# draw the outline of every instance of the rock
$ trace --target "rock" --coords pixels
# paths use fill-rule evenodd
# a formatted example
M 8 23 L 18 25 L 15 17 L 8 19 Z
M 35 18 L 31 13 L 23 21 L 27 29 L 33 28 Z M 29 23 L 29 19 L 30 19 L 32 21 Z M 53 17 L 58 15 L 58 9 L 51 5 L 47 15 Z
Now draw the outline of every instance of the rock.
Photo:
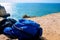
M 0 5 L 0 17 L 2 17 L 6 18 L 7 17 L 11 15 L 7 13 L 4 7 Z
M 29 18 L 31 17 L 25 14 L 23 17 L 24 18 Z

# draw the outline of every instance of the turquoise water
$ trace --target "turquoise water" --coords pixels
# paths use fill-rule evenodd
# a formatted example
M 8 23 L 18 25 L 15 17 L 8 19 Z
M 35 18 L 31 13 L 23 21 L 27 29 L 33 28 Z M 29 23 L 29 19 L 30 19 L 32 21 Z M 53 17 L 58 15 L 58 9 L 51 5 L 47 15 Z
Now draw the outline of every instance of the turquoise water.
M 30 16 L 42 16 L 53 13 L 60 12 L 60 3 L 16 3 L 13 7 L 13 11 L 11 17 L 18 18 L 16 19 L 22 18 L 22 16 L 26 14 Z

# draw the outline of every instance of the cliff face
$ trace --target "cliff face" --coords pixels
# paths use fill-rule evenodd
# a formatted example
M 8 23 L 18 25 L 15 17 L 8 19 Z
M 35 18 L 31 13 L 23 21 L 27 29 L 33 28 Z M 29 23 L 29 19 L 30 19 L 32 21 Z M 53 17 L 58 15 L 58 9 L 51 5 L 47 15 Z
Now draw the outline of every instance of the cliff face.
M 40 24 L 43 29 L 43 35 L 42 36 L 48 40 L 60 40 L 60 13 L 54 13 L 56 14 L 45 15 L 47 16 L 33 18 L 28 18 L 31 20 L 33 20 Z
M 56 14 L 52 14 L 40 17 L 31 18 L 27 18 L 34 21 L 40 24 L 43 29 L 43 35 L 42 36 L 47 40 L 60 40 L 60 13 L 54 13 Z M 1 36 L 0 34 L 0 40 L 5 40 L 9 38 L 7 37 L 6 36 L 2 34 Z

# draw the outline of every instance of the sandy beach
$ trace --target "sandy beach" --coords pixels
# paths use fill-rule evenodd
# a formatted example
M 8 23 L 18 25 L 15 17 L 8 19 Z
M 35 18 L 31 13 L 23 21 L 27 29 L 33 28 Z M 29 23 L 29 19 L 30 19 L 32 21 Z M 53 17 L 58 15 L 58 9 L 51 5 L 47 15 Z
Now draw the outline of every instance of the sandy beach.
M 43 37 L 47 40 L 60 40 L 60 13 L 53 13 L 55 14 L 51 14 L 40 17 L 28 18 L 29 19 L 34 21 L 40 24 L 43 29 L 43 33 L 42 37 Z M 5 40 L 9 39 L 9 38 L 2 34 L 1 36 L 0 34 L 0 40 Z
M 55 13 L 53 14 L 52 14 L 40 17 L 33 18 L 29 18 L 30 20 L 34 20 L 36 22 L 40 24 L 43 29 L 43 35 L 42 36 L 47 40 L 60 40 L 60 13 Z

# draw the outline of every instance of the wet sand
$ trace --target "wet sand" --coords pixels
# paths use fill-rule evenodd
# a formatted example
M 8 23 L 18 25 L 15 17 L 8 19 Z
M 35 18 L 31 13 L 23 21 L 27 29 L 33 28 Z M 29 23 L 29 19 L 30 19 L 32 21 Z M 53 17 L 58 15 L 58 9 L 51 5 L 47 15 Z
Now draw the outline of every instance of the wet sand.
M 28 18 L 29 19 L 34 21 L 40 24 L 43 29 L 43 33 L 42 37 L 43 37 L 47 40 L 60 40 L 60 13 L 56 13 L 52 14 L 40 17 Z M 7 40 L 9 38 L 7 37 L 6 36 L 2 34 L 1 36 L 0 34 L 0 40 Z

